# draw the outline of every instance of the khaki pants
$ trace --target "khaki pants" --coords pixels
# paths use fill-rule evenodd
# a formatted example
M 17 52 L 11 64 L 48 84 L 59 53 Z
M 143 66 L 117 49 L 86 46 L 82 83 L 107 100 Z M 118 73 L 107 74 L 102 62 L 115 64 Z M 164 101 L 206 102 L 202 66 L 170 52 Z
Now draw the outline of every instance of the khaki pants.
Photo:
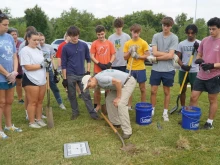
M 130 119 L 128 109 L 128 103 L 129 99 L 133 92 L 135 88 L 136 84 L 136 81 L 132 76 L 127 82 L 122 89 L 122 93 L 121 98 L 118 104 L 118 108 L 113 105 L 113 101 L 117 96 L 117 91 L 113 90 L 112 90 L 107 94 L 106 101 L 106 105 L 109 119 L 113 125 L 121 125 L 121 127 L 123 131 L 123 133 L 128 135 L 132 134 L 132 129 L 130 123 Z

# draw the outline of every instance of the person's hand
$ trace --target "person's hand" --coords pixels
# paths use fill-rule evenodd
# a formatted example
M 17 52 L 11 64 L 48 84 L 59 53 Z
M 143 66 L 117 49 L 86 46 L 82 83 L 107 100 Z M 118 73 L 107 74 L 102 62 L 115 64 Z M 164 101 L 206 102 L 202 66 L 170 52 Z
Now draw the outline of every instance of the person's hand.
M 16 80 L 16 77 L 18 74 L 19 73 L 14 71 L 6 75 L 6 78 L 9 84 L 11 83 L 14 84 Z
M 116 107 L 118 107 L 118 104 L 120 100 L 120 98 L 116 97 L 113 101 L 113 105 Z
M 134 51 L 131 55 L 133 59 L 134 57 L 136 60 L 140 58 L 140 55 L 135 52 Z
M 107 64 L 105 64 L 108 70 L 109 69 L 110 69 L 112 65 L 112 63 L 110 62 Z
M 58 76 L 59 74 L 57 70 L 58 69 L 54 69 L 54 76 Z
M 196 51 L 198 51 L 199 44 L 196 40 L 193 46 Z
M 106 65 L 99 62 L 97 65 L 103 70 L 106 70 L 107 69 Z
M 62 84 L 64 88 L 67 88 L 68 84 L 67 79 L 63 79 L 63 80 Z
M 195 60 L 195 64 L 199 64 L 200 65 L 205 62 L 203 59 L 200 58 Z
M 62 70 L 61 66 L 58 66 L 57 71 L 59 74 L 62 74 Z
M 90 72 L 88 71 L 83 75 L 90 75 Z
M 214 63 L 209 63 L 205 64 L 205 63 L 201 65 L 202 69 L 205 71 L 209 70 L 214 69 Z
M 186 65 L 182 65 L 181 68 L 185 71 L 189 71 L 191 68 L 191 66 Z
M 97 104 L 96 108 L 93 109 L 97 112 L 101 109 L 101 105 L 99 104 Z
M 150 56 L 147 57 L 148 61 L 151 63 L 157 63 L 156 57 L 150 55 Z
M 45 68 L 49 67 L 49 63 L 48 63 L 45 61 L 44 61 L 40 64 L 41 68 Z

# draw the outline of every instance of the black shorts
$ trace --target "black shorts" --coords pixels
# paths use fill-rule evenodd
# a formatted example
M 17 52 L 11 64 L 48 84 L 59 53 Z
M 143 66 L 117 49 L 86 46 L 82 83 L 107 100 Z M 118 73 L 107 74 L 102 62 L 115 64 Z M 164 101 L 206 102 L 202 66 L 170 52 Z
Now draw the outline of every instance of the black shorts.
M 37 86 L 37 85 L 31 82 L 27 77 L 25 73 L 24 72 L 22 83 L 22 87 L 29 86 Z
M 22 79 L 23 78 L 23 74 L 20 74 L 16 76 L 16 79 Z
M 220 76 L 219 76 L 212 78 L 208 80 L 203 80 L 196 78 L 193 86 L 193 90 L 196 91 L 204 91 L 209 93 L 207 94 L 216 94 L 220 92 Z

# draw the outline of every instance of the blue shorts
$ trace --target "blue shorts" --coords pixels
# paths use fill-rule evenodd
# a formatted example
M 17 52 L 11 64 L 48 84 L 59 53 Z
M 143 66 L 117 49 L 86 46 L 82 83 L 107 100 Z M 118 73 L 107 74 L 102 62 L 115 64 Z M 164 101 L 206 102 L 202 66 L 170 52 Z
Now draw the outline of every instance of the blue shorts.
M 174 80 L 175 72 L 174 70 L 169 72 L 160 72 L 152 70 L 151 71 L 150 84 L 153 86 L 159 86 L 162 80 L 163 86 L 165 86 L 169 87 L 173 86 Z
M 142 83 L 147 81 L 146 70 L 146 69 L 142 70 L 131 70 L 131 76 L 132 76 L 136 79 L 138 83 Z M 129 70 L 126 70 L 127 73 L 129 73 Z
M 7 90 L 12 88 L 16 86 L 16 83 L 12 84 L 8 84 L 8 82 L 0 82 L 0 90 Z

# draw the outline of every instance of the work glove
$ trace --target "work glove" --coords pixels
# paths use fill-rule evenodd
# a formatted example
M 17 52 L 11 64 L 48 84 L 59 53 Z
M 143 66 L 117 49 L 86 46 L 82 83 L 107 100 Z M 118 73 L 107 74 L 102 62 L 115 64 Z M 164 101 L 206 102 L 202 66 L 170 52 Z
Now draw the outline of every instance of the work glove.
M 99 62 L 97 65 L 103 70 L 106 70 L 107 69 L 106 65 Z
M 11 83 L 14 84 L 16 80 L 16 77 L 18 74 L 19 73 L 14 71 L 6 75 L 6 78 L 9 84 Z
M 136 60 L 140 58 L 140 54 L 139 56 L 136 52 L 134 52 L 131 54 L 132 58 L 135 58 Z
M 191 68 L 191 66 L 186 65 L 182 65 L 181 67 L 183 70 L 188 72 Z
M 58 71 L 56 70 L 58 69 L 54 69 L 54 77 L 59 75 Z
M 200 58 L 195 60 L 195 64 L 199 64 L 200 65 L 205 62 L 203 59 Z
M 214 69 L 214 63 L 209 63 L 205 64 L 205 63 L 201 65 L 202 69 L 205 71 L 209 70 Z
M 174 55 L 173 59 L 175 63 L 178 63 L 179 57 L 178 55 L 174 54 Z
M 57 77 L 59 76 L 54 74 L 54 79 L 53 79 L 55 83 L 59 83 L 60 79 L 60 77 Z
M 199 44 L 196 40 L 193 46 L 196 51 L 198 51 Z
M 63 80 L 62 84 L 64 88 L 67 88 L 68 84 L 67 79 L 63 79 Z
M 134 52 L 136 52 L 136 47 L 134 46 L 130 46 L 129 49 L 129 53 L 132 54 Z
M 88 71 L 83 75 L 90 75 L 90 72 Z
M 110 62 L 107 64 L 105 64 L 108 70 L 109 69 L 110 69 L 112 65 L 112 63 Z
M 147 57 L 148 61 L 151 63 L 157 63 L 156 57 L 150 55 L 150 56 Z

